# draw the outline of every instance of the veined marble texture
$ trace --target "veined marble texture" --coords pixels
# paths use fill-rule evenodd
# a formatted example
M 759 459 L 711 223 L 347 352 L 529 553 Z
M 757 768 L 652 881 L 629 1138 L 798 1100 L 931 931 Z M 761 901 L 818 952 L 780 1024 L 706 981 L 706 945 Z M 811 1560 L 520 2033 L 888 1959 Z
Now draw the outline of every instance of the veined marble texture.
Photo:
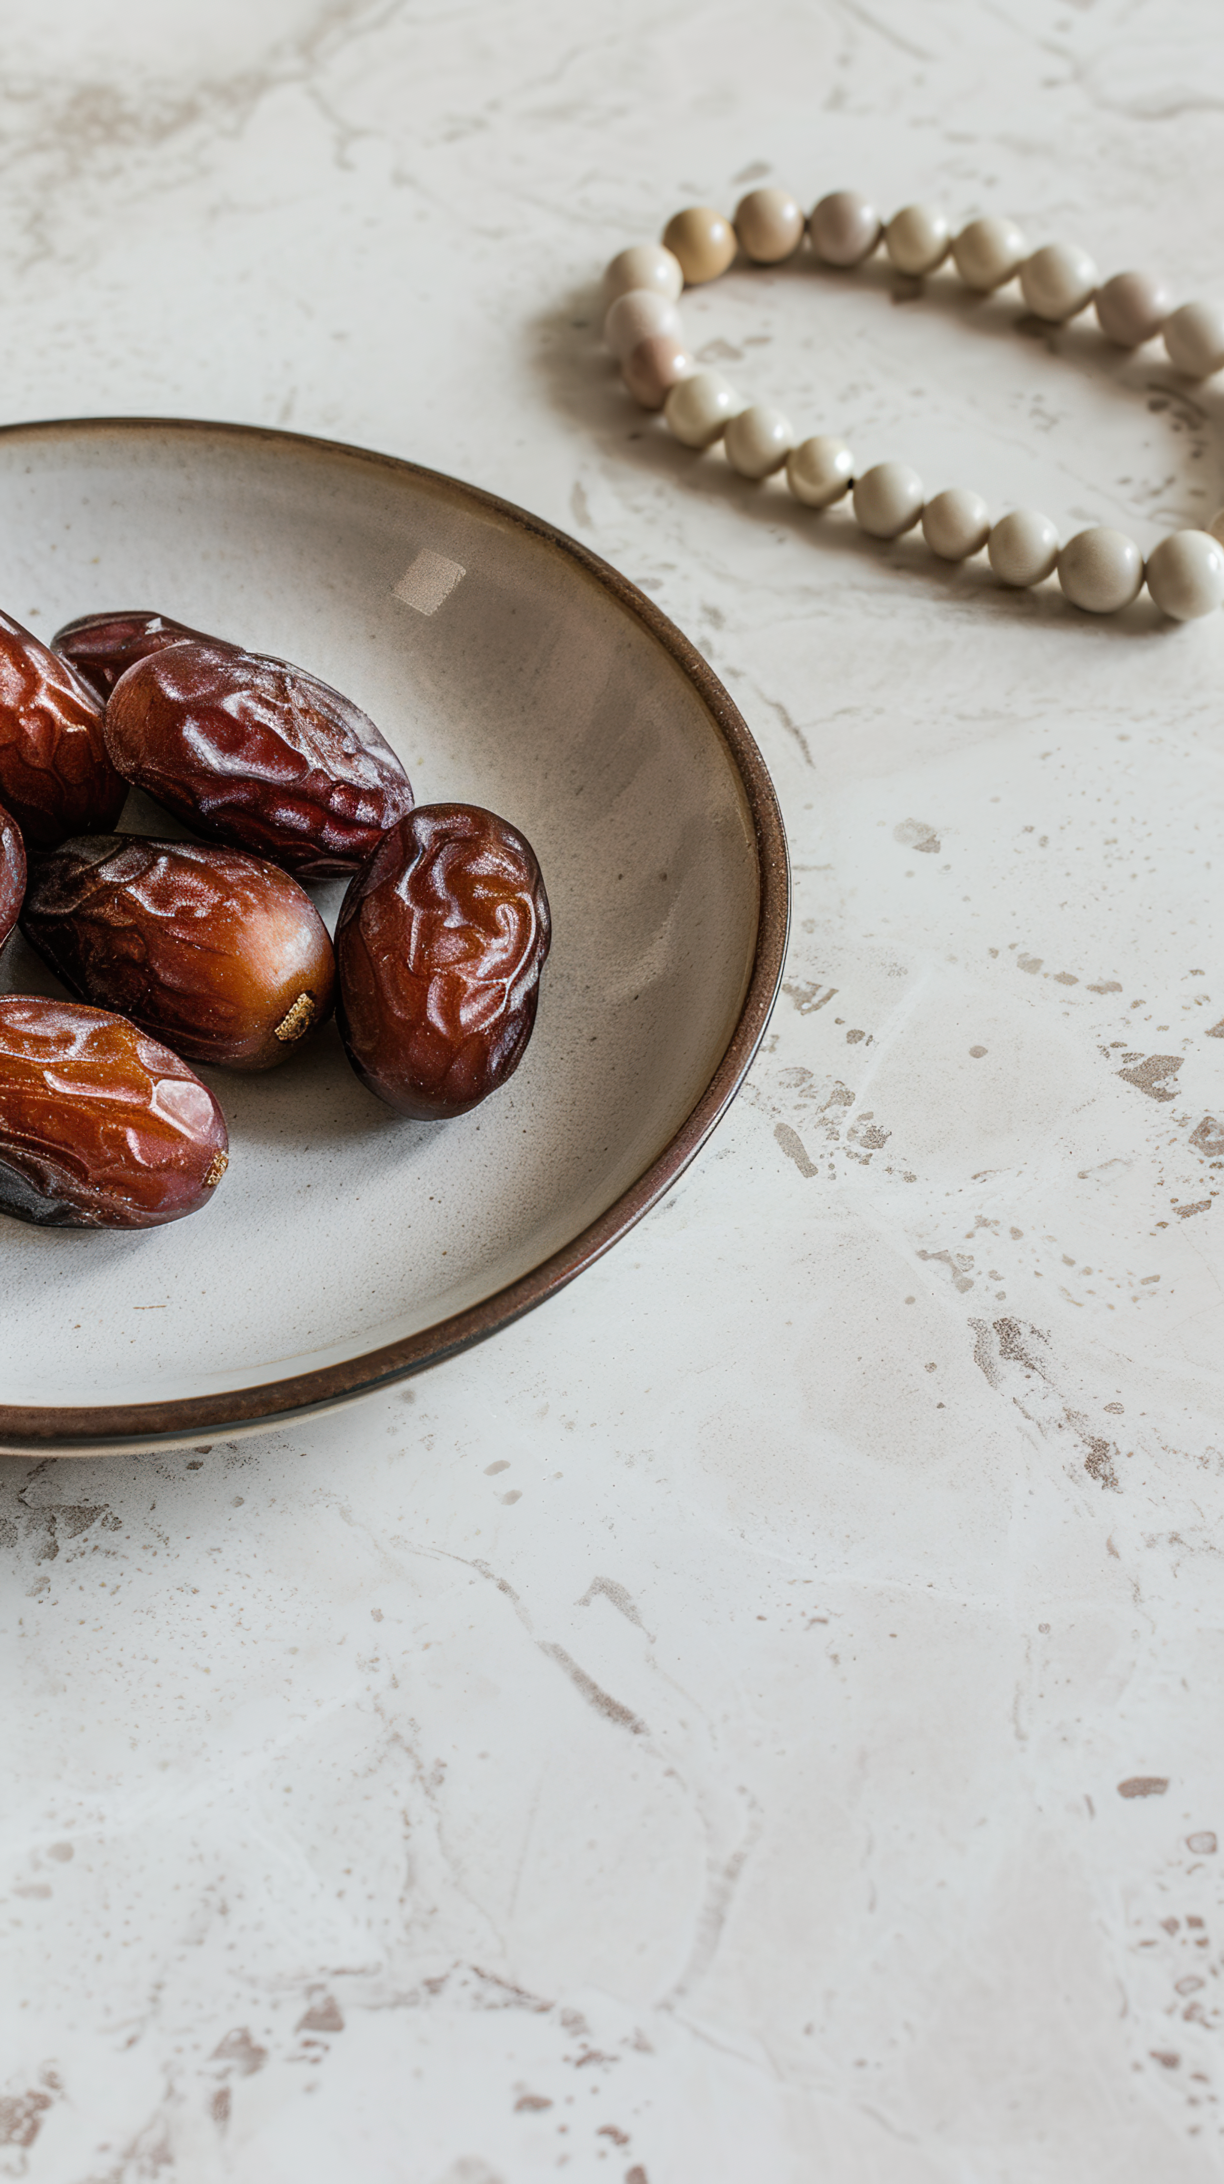
M 745 1094 L 668 1202 L 561 1298 L 470 1355 L 323 1423 L 158 1459 L 3 1464 L 5 1940 L 0 2175 L 46 2184 L 596 2184 L 1205 2184 L 1224 2175 L 1223 1315 L 1224 985 L 1219 932 L 1224 620 L 1171 630 L 1144 602 L 1111 624 L 934 564 L 914 538 L 888 549 L 680 449 L 627 402 L 597 338 L 599 268 L 687 201 L 732 206 L 751 180 L 1016 216 L 1033 241 L 1078 240 L 1102 266 L 1164 269 L 1181 297 L 1224 295 L 1224 23 L 1209 0 L 762 0 L 756 5 L 386 0 L 9 0 L 0 80 L 4 414 L 188 414 L 276 423 L 399 452 L 485 485 L 564 525 L 650 590 L 726 678 L 775 771 L 795 859 L 795 931 L 785 993 Z M 809 428 L 1059 523 L 1117 522 L 1143 545 L 1224 503 L 1220 390 L 1107 349 L 1087 319 L 1056 334 L 1025 321 L 1017 292 L 973 303 L 951 282 L 821 274 L 810 262 L 729 277 L 684 305 L 698 351 Z

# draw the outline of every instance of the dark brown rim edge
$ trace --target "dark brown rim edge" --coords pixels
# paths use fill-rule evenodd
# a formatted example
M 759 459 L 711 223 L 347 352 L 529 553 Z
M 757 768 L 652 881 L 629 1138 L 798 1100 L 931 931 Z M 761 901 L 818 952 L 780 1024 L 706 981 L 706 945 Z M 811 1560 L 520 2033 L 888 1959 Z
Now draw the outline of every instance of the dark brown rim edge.
M 691 1162 L 736 1095 L 763 1036 L 779 989 L 791 915 L 787 839 L 776 792 L 761 753 L 731 697 L 689 640 L 633 582 L 567 534 L 494 494 L 398 457 L 315 436 L 223 421 L 137 416 L 50 420 L 0 426 L 3 439 L 69 432 L 88 434 L 145 428 L 247 438 L 334 454 L 445 486 L 563 552 L 635 616 L 697 690 L 729 751 L 751 812 L 759 869 L 758 930 L 753 964 L 736 1027 L 711 1080 L 675 1135 L 642 1174 L 597 1220 L 533 1270 L 477 1305 L 365 1356 L 245 1390 L 148 1404 L 48 1408 L 0 1405 L 0 1435 L 9 1453 L 54 1454 L 57 1445 L 110 1442 L 117 1454 L 133 1440 L 185 1439 L 229 1426 L 274 1428 L 376 1391 L 454 1355 L 513 1323 L 594 1263 L 661 1199 Z

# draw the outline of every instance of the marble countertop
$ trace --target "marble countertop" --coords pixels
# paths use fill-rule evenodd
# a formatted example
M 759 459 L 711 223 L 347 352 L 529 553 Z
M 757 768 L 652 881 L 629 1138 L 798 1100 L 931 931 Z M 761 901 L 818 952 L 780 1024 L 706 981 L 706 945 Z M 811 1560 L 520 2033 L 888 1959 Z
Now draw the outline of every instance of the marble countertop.
M 547 1307 L 471 1354 L 325 1422 L 153 1459 L 2 1464 L 5 1909 L 0 2174 L 46 2184 L 530 2184 L 563 2171 L 574 2184 L 1205 2184 L 1221 2177 L 1224 1910 L 1221 1305 L 1224 989 L 1218 930 L 1224 620 L 1171 630 L 1144 603 L 1109 625 L 934 565 L 913 539 L 890 550 L 686 455 L 629 406 L 599 345 L 595 279 L 607 256 L 694 199 L 731 207 L 753 179 L 1015 215 L 1032 237 L 1080 240 L 1104 267 L 1163 267 L 1180 295 L 1224 295 L 1224 32 L 1208 0 L 923 0 L 424 5 L 424 0 L 12 0 L 3 67 L 3 409 L 9 417 L 151 412 L 277 423 L 413 456 L 539 510 L 634 577 L 698 643 L 741 705 L 779 784 L 795 863 L 795 926 L 784 996 L 747 1087 L 696 1166 L 626 1242 Z M 1024 321 L 1019 300 L 818 273 L 811 264 L 729 278 L 685 305 L 694 344 L 799 421 L 1059 523 L 1118 522 L 1145 546 L 1224 503 L 1216 389 L 1179 380 L 1157 347 L 1123 359 L 1084 322 L 1055 334 Z

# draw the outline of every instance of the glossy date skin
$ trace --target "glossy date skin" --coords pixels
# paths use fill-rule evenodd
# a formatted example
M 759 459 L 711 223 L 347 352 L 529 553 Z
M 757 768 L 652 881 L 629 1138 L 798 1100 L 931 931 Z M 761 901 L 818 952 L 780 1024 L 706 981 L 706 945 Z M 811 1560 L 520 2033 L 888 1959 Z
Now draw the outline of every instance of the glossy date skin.
M 71 834 L 114 827 L 127 795 L 127 785 L 109 759 L 104 738 L 102 704 L 73 668 L 17 622 L 0 612 L 0 800 L 20 825 L 28 847 L 53 846 Z
M 338 1021 L 351 1064 L 366 1087 L 400 1113 L 418 1120 L 442 1120 L 468 1112 L 506 1081 L 523 1057 L 535 1021 L 540 977 L 552 937 L 549 907 L 536 856 L 523 835 L 506 821 L 479 807 L 450 804 L 419 807 L 391 828 L 346 893 L 335 937 L 340 988 Z
M 300 878 L 320 879 L 350 875 L 369 854 L 385 829 L 412 807 L 412 790 L 401 764 L 374 724 L 339 692 L 290 664 L 209 641 L 176 643 L 133 664 L 116 682 L 106 710 L 106 741 L 115 767 L 197 831 L 283 865 Z
M 208 1204 L 227 1166 L 228 1144 L 224 1119 L 214 1098 L 185 1062 L 118 1016 L 76 1004 L 27 996 L 0 997 L 0 1211 L 37 1226 L 144 1229 L 182 1218 Z
M 135 662 L 174 643 L 189 640 L 218 645 L 224 642 L 150 610 L 116 610 L 80 617 L 63 626 L 51 640 L 51 650 L 67 661 L 105 704 L 116 681 Z
M 27 863 L 20 829 L 7 811 L 0 807 L 0 948 L 4 943 L 17 921 L 24 897 L 27 877 Z
M 219 847 L 112 835 L 77 838 L 33 859 L 21 926 L 26 936 L 77 999 L 120 1013 L 189 1060 L 244 1070 L 263 1070 L 285 1061 L 308 1032 L 331 1014 L 334 1001 L 334 956 L 326 928 L 302 886 L 267 861 Z

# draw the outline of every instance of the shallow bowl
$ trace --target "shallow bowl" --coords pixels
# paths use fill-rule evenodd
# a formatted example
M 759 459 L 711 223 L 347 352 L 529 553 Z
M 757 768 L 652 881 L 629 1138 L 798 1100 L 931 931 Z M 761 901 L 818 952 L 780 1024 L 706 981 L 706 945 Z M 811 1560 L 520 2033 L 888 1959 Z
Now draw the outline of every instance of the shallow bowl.
M 673 1184 L 732 1099 L 761 1037 L 781 974 L 789 900 L 784 832 L 767 770 L 733 702 L 692 647 L 641 592 L 571 539 L 487 493 L 389 457 L 273 431 L 183 422 L 95 420 L 16 427 L 0 433 L 0 605 L 45 637 L 73 615 L 143 606 L 301 664 L 345 691 L 374 717 L 406 763 L 419 801 L 475 801 L 508 816 L 533 842 L 548 884 L 555 931 L 534 1039 L 515 1077 L 476 1112 L 441 1126 L 401 1121 L 356 1082 L 332 1025 L 278 1071 L 253 1078 L 205 1070 L 231 1129 L 231 1171 L 205 1212 L 151 1233 L 42 1231 L 0 1218 L 4 1337 L 0 1349 L 0 1449 L 47 1455 L 152 1447 L 256 1429 L 333 1407 L 426 1366 L 503 1327 L 591 1264 Z M 0 990 L 61 991 L 18 935 L 0 958 Z M 182 833 L 135 794 L 122 820 L 129 831 Z M 331 923 L 343 890 L 314 891 Z

